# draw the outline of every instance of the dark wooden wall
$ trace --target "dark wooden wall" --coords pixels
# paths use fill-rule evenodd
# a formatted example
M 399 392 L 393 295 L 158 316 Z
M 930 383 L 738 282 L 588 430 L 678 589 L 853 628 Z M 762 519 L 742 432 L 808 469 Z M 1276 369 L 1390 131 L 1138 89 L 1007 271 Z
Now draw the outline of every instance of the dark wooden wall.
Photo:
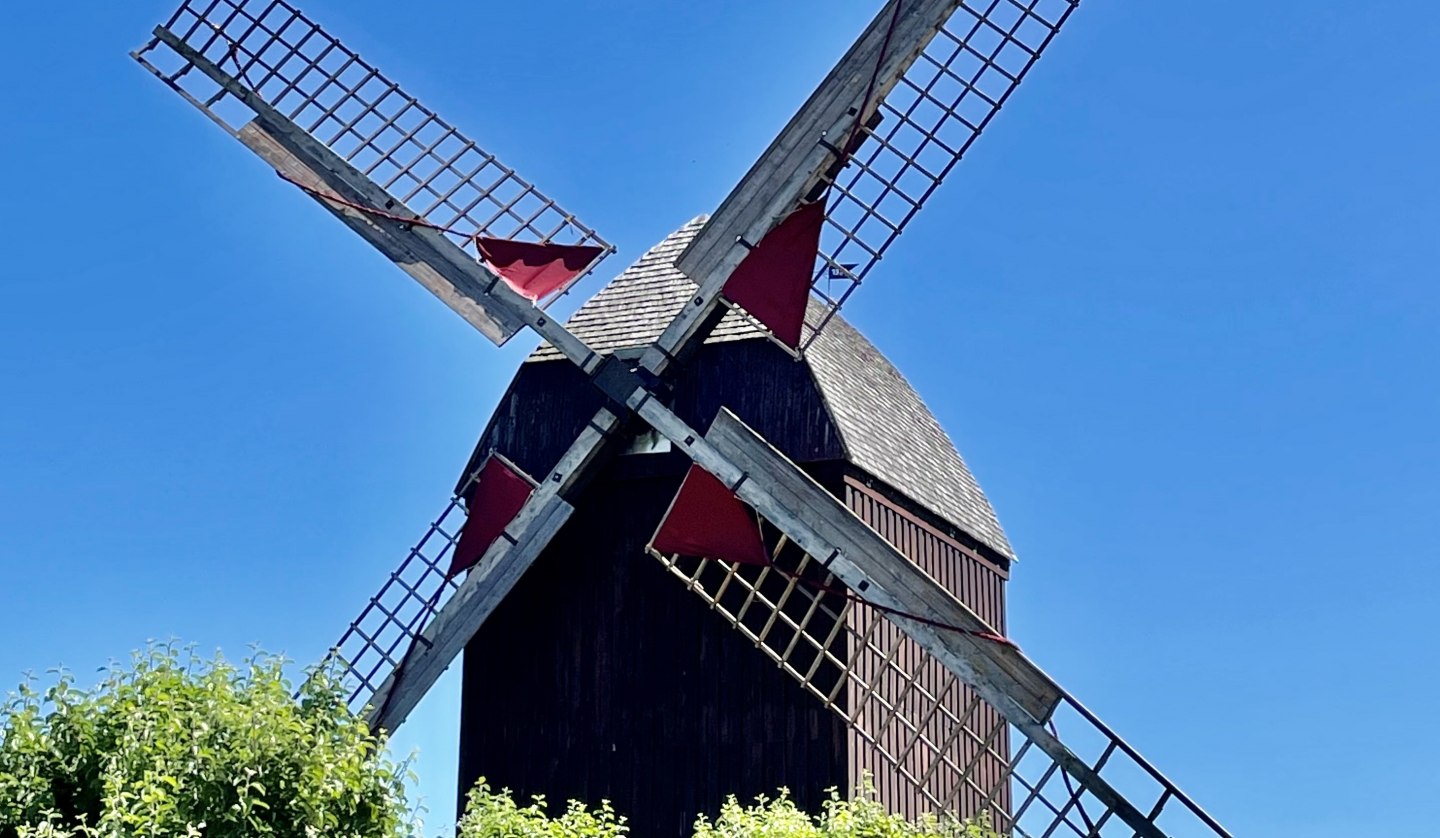
M 817 809 L 830 786 L 853 787 L 863 770 L 871 772 L 888 807 L 910 815 L 933 809 L 904 777 L 924 772 L 922 764 L 898 771 L 742 636 L 642 552 L 689 463 L 676 454 L 630 454 L 619 457 L 576 501 L 577 514 L 467 646 L 464 662 L 459 780 L 462 796 L 480 775 L 524 798 L 543 793 L 555 806 L 572 797 L 593 803 L 606 798 L 632 820 L 635 838 L 687 835 L 697 813 L 714 814 L 728 793 L 745 798 L 787 787 L 802 806 Z M 802 465 L 869 523 L 1003 632 L 1003 569 L 962 544 L 905 499 L 840 466 L 844 449 L 807 368 L 762 340 L 705 346 L 675 385 L 671 403 L 682 418 L 703 430 L 723 404 Z M 569 362 L 527 363 L 503 398 L 471 461 L 497 449 L 533 475 L 546 474 L 602 400 Z M 942 691 L 944 672 L 931 672 L 924 683 Z M 963 688 L 945 693 L 947 702 L 963 707 Z M 963 761 L 973 754 L 956 745 L 950 758 Z
M 704 346 L 675 382 L 669 404 L 682 419 L 703 433 L 723 404 L 797 463 L 841 460 L 844 454 L 839 435 L 805 364 L 796 362 L 766 340 L 749 340 Z M 492 450 L 498 450 L 532 475 L 541 476 L 548 472 L 605 400 L 577 367 L 565 360 L 524 364 L 495 411 L 462 478 Z
M 748 797 L 786 786 L 804 806 L 819 806 L 826 788 L 846 783 L 844 724 L 668 574 L 643 548 L 678 485 L 681 471 L 676 467 L 670 475 L 624 479 L 613 474 L 593 485 L 577 515 L 470 643 L 464 657 L 460 779 L 463 791 L 480 775 L 523 796 L 544 793 L 551 801 L 608 799 L 631 819 L 636 837 L 686 835 L 697 813 L 715 814 L 727 793 Z M 632 455 L 669 460 L 669 455 Z
M 460 781 L 462 795 L 480 776 L 523 797 L 541 793 L 553 802 L 610 800 L 632 820 L 635 838 L 688 835 L 697 813 L 715 814 L 727 794 L 748 798 L 786 786 L 803 806 L 818 807 L 829 787 L 847 785 L 844 724 L 642 551 L 689 465 L 680 454 L 622 455 L 576 501 L 577 514 L 467 646 L 463 667 Z M 674 386 L 673 407 L 696 427 L 707 428 L 722 403 L 800 462 L 835 461 L 840 455 L 839 439 L 807 370 L 764 341 L 706 346 Z M 532 474 L 545 475 L 601 401 L 567 362 L 526 364 L 497 410 L 476 455 L 497 449 Z

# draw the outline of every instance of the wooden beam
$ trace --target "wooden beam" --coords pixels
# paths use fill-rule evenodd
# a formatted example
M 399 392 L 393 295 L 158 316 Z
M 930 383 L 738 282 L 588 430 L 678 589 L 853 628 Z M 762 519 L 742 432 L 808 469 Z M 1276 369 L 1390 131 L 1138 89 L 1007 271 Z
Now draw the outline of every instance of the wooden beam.
M 295 150 L 293 139 L 266 127 L 259 119 L 246 124 L 237 133 L 238 139 L 287 178 L 308 188 L 310 196 L 493 342 L 501 346 L 524 326 L 523 320 L 502 306 L 486 305 L 483 286 L 477 288 L 470 270 L 448 271 L 457 275 L 455 279 L 448 278 L 432 264 L 442 260 L 437 254 L 416 252 L 430 249 L 404 235 L 399 225 L 342 204 L 320 198 L 317 194 L 339 194 L 342 190 L 341 184 L 322 176 L 313 162 L 307 164 Z
M 848 587 L 880 605 L 973 632 L 997 633 L 967 606 L 861 520 L 854 512 L 762 439 L 727 410 L 721 410 L 704 438 L 747 476 L 738 493 L 743 500 L 746 484 L 759 479 L 762 501 L 777 507 L 791 522 L 774 521 L 784 530 L 798 525 L 810 531 L 814 544 L 797 543 L 815 558 L 829 562 L 832 570 Z M 1060 688 L 1022 655 L 1018 648 L 960 632 L 949 632 L 908 619 L 916 634 L 932 635 L 926 648 L 939 659 L 957 658 L 972 671 L 966 682 L 981 678 L 991 681 L 1036 719 L 1047 719 L 1061 695 Z M 769 512 L 756 506 L 769 519 Z
M 573 508 L 553 491 L 533 495 L 503 536 L 494 543 L 419 637 L 409 652 L 375 692 L 365 712 L 365 719 L 374 730 L 392 731 L 399 726 L 453 661 L 569 518 Z
M 730 413 L 723 409 L 703 439 L 665 407 L 647 398 L 631 406 L 704 469 L 712 473 L 810 555 L 818 559 L 848 587 L 874 603 L 946 624 L 979 630 L 988 628 L 972 611 L 865 524 L 832 495 Z M 936 627 L 924 621 L 889 615 L 898 627 L 982 697 L 1086 789 L 1144 838 L 1165 838 L 1162 832 L 1083 760 L 1046 729 L 1045 724 L 1066 693 L 1015 647 Z
M 520 329 L 528 325 L 589 374 L 599 362 L 599 357 L 565 328 L 456 245 L 392 195 L 272 107 L 268 102 L 161 26 L 153 34 L 255 113 L 255 118 L 237 131 L 237 139 L 289 178 L 313 191 L 309 194 L 494 342 L 502 345 Z M 416 219 L 412 224 L 389 216 Z
M 574 509 L 564 498 L 592 473 L 608 450 L 613 450 L 623 419 L 603 407 L 584 429 L 506 529 L 506 535 L 497 539 L 467 576 L 457 592 L 446 601 L 409 651 L 372 696 L 364 716 L 372 729 L 392 731 L 398 727 L 458 655 L 568 519 Z
M 724 201 L 678 259 L 676 265 L 700 288 L 643 359 L 645 367 L 658 375 L 695 340 L 703 340 L 703 326 L 719 303 L 722 285 L 749 250 L 739 242 L 756 243 L 795 208 L 836 159 L 829 147 L 844 147 L 857 121 L 866 120 L 917 58 L 959 4 L 959 0 L 890 0 L 882 9 Z

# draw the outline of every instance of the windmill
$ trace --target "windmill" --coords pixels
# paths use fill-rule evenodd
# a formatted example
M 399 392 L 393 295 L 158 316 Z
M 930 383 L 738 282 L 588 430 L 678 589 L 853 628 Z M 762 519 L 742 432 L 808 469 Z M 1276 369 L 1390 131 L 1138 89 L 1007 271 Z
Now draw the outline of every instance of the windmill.
M 614 251 L 601 237 L 283 0 L 186 0 L 134 58 L 498 345 L 528 326 L 544 341 L 519 372 L 448 504 L 335 645 L 357 708 L 377 730 L 398 727 L 444 670 L 466 649 L 461 775 L 518 764 L 527 791 L 609 790 L 642 834 L 672 832 L 723 793 L 778 777 L 805 794 L 873 773 L 881 800 L 894 810 L 986 814 L 1004 835 L 1228 836 L 1222 827 L 1004 636 L 1003 587 L 1011 551 L 979 487 L 908 383 L 837 314 L 1015 89 L 1074 10 L 1076 0 L 890 0 L 719 207 L 660 243 L 563 324 L 546 307 Z M 685 775 L 675 739 L 704 733 L 730 755 L 701 754 L 707 775 Z M 518 742 L 495 713 L 526 729 Z

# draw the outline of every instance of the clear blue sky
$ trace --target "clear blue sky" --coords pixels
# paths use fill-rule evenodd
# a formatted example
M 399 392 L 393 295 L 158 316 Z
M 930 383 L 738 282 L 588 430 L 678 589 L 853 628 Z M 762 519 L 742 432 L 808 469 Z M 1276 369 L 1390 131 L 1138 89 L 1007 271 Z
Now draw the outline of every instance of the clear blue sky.
M 1014 634 L 1033 656 L 1240 835 L 1424 834 L 1440 794 L 1434 702 L 1440 484 L 1440 282 L 1440 5 L 1417 2 L 1088 3 L 850 309 L 851 318 L 910 376 L 967 456 L 1022 557 L 1011 587 Z M 249 642 L 315 660 L 431 518 L 529 341 L 499 351 L 127 59 L 169 8 L 168 2 L 11 4 L 0 37 L 0 137 L 9 194 L 0 217 L 0 681 L 62 663 L 83 673 L 154 638 L 174 636 L 239 655 Z M 536 4 L 311 0 L 306 10 L 621 246 L 618 264 L 719 200 L 877 7 L 878 2 L 625 3 Z M 421 747 L 422 788 L 439 829 L 452 811 L 457 684 L 450 677 L 400 734 L 400 748 Z

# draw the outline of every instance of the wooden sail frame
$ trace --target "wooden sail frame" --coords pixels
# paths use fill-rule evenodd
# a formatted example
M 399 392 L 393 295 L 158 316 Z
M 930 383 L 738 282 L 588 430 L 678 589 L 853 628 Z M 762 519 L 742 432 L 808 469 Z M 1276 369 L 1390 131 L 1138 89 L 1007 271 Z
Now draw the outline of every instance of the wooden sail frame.
M 420 578 L 391 576 L 410 616 L 373 598 L 367 613 L 382 612 L 393 637 L 351 628 L 363 655 L 389 644 L 363 672 L 342 649 L 335 653 L 362 684 L 354 696 L 377 729 L 398 726 L 569 517 L 570 499 L 625 437 L 626 422 L 642 421 L 719 480 L 825 572 L 824 582 L 860 596 L 873 613 L 831 608 L 827 639 L 843 633 L 861 660 L 874 657 L 870 673 L 847 662 L 836 679 L 875 697 L 874 676 L 894 670 L 902 654 L 937 664 L 974 694 L 967 706 L 1003 717 L 982 733 L 957 716 L 945 736 L 972 736 L 979 744 L 975 760 L 1004 761 L 998 781 L 982 783 L 962 767 L 960 781 L 987 794 L 982 802 L 1015 836 L 1229 834 L 1012 645 L 995 641 L 993 629 L 755 433 L 724 411 L 702 436 L 656 397 L 660 378 L 702 341 L 724 312 L 718 292 L 749 242 L 757 242 L 816 189 L 830 190 L 882 224 L 882 245 L 868 244 L 860 223 L 834 222 L 843 243 L 857 243 L 869 262 L 857 273 L 840 250 L 822 250 L 818 264 L 827 280 L 838 270 L 854 289 L 1006 98 L 1073 9 L 1076 0 L 891 0 L 677 261 L 699 290 L 639 362 L 601 355 L 510 288 L 465 250 L 468 238 L 518 220 L 512 232 L 564 243 L 604 243 L 506 168 L 492 185 L 476 180 L 493 160 L 283 0 L 187 0 L 134 56 L 160 79 L 249 147 L 497 344 L 528 326 L 579 367 L 608 400 L 462 584 L 425 587 L 459 534 L 454 526 L 432 524 L 439 554 L 412 553 Z M 962 96 L 950 105 L 907 77 L 939 32 L 956 45 L 934 77 L 961 81 Z M 874 717 L 850 714 L 846 721 L 877 739 L 891 725 L 908 726 L 932 757 L 957 762 L 895 698 Z M 1066 709 L 1081 720 L 1076 728 L 1106 742 L 1096 758 L 1085 758 L 1061 739 L 1055 716 Z M 942 105 L 941 121 L 928 126 L 888 98 L 900 85 Z M 1124 756 L 1159 792 L 1151 796 L 1117 784 L 1108 768 Z M 450 137 L 481 156 L 479 169 L 457 168 L 442 146 Z M 919 131 L 919 145 L 901 146 L 881 128 L 887 114 Z M 765 597 L 758 578 L 746 598 L 770 603 L 769 627 L 784 623 L 785 602 Z M 899 185 L 912 169 L 929 179 L 918 198 Z M 971 132 L 961 143 L 938 140 L 946 120 Z M 908 208 L 896 223 L 880 203 L 894 193 Z M 735 611 L 734 623 L 766 649 L 766 637 Z M 523 197 L 541 201 L 533 214 L 502 188 L 513 181 Z M 955 804 L 916 774 L 915 781 L 941 807 Z M 893 150 L 905 164 L 893 171 L 879 169 L 880 154 Z M 919 158 L 934 143 L 949 160 L 927 167 Z M 913 670 L 900 666 L 903 697 L 921 682 Z M 968 78 L 953 67 L 977 55 L 980 74 Z M 1018 44 L 1018 70 L 1006 70 L 1000 54 Z M 480 194 L 455 204 L 457 183 Z M 963 98 L 972 93 L 981 110 L 967 117 Z M 850 294 L 835 296 L 817 331 Z M 879 196 L 860 190 L 867 176 L 881 185 Z M 987 90 L 981 76 L 998 70 L 997 87 Z M 914 743 L 891 761 L 902 769 Z M 873 644 L 883 625 L 894 642 Z M 979 33 L 999 46 L 974 48 Z M 1038 773 L 1020 773 L 1026 759 L 1039 765 Z M 795 636 L 805 636 L 809 622 L 793 624 Z M 556 227 L 536 219 L 558 212 Z M 710 600 L 723 611 L 723 591 Z

